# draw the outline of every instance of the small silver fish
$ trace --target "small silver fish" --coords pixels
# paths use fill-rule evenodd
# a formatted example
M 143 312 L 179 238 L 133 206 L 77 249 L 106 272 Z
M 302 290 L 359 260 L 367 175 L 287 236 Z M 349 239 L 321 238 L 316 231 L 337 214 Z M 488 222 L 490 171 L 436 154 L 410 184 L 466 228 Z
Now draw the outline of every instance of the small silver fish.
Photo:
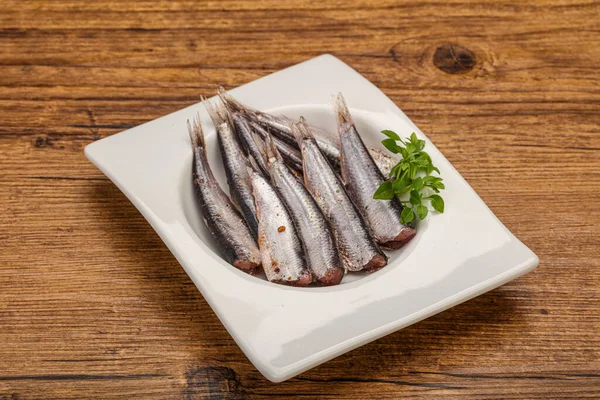
M 191 140 L 193 153 L 193 167 L 192 174 L 196 197 L 201 209 L 203 219 L 213 237 L 217 242 L 226 260 L 237 268 L 251 274 L 256 273 L 261 261 L 259 250 L 246 223 L 227 195 L 220 187 L 213 174 L 208 162 L 204 137 L 199 117 L 198 115 L 191 126 L 188 119 L 188 129 Z
M 294 139 L 293 135 L 290 128 L 290 124 L 298 122 L 284 116 L 276 116 L 262 112 L 254 111 L 253 113 L 249 113 L 250 118 L 253 118 L 262 124 L 270 128 L 273 134 L 274 135 L 289 143 Z M 308 125 L 321 151 L 333 166 L 337 166 L 339 162 L 340 153 L 338 145 L 329 139 L 328 133 L 316 127 Z
M 392 168 L 396 165 L 398 161 L 396 160 L 384 151 L 373 147 L 368 147 L 368 151 L 371 156 L 377 167 L 384 177 L 389 177 Z
M 205 107 L 216 129 L 220 151 L 231 195 L 232 202 L 237 205 L 253 236 L 257 241 L 258 224 L 251 183 L 247 169 L 242 148 L 236 137 L 231 125 L 227 111 L 223 105 L 214 105 L 209 100 L 204 100 Z
M 218 91 L 219 96 L 231 112 L 236 111 L 245 114 L 247 118 L 254 122 L 267 128 L 274 136 L 287 143 L 293 146 L 297 146 L 297 143 L 291 131 L 290 124 L 296 122 L 289 118 L 284 116 L 278 116 L 263 112 L 244 105 L 227 93 L 221 86 Z M 336 143 L 337 138 L 330 135 L 326 132 L 314 126 L 310 126 L 311 131 L 321 150 L 333 166 L 337 166 L 339 162 L 340 152 L 338 143 Z
M 258 240 L 263 269 L 269 281 L 286 285 L 301 286 L 309 285 L 312 281 L 312 276 L 306 265 L 301 242 L 298 236 L 291 217 L 276 191 L 261 173 L 257 172 L 255 168 L 250 170 L 259 224 L 258 231 Z
M 380 249 L 371 236 L 367 227 L 360 214 L 348 196 L 343 185 L 318 146 L 309 127 L 301 117 L 300 122 L 292 124 L 291 131 L 297 139 L 303 158 L 303 169 L 305 185 L 321 210 L 330 223 L 341 258 L 346 269 L 350 271 L 373 271 L 383 267 L 387 264 L 387 257 Z
M 276 137 L 274 137 L 262 126 L 254 121 L 250 121 L 251 126 L 264 142 L 268 142 L 272 139 L 277 150 L 286 164 L 297 172 L 302 172 L 302 160 L 301 155 L 297 148 L 297 144 L 291 145 Z
M 341 145 L 341 175 L 347 189 L 354 203 L 363 217 L 369 225 L 371 233 L 375 239 L 383 248 L 392 249 L 397 249 L 401 247 L 415 236 L 416 232 L 415 228 L 400 223 L 400 216 L 402 209 L 400 202 L 395 198 L 391 200 L 374 200 L 373 194 L 385 179 L 372 158 L 357 131 L 343 97 L 340 92 L 333 104 L 338 126 Z
M 248 121 L 242 113 L 233 110 L 229 110 L 231 118 L 235 127 L 238 136 L 247 155 L 255 160 L 260 171 L 264 176 L 268 177 L 268 171 L 258 145 L 257 144 L 254 138 L 255 134 Z
M 285 164 L 283 158 L 280 154 L 272 137 L 268 137 L 269 143 L 265 145 L 265 152 L 267 156 L 267 164 L 273 185 L 277 190 L 291 216 L 303 245 L 308 267 L 319 282 L 324 285 L 336 285 L 340 283 L 344 275 L 344 268 L 336 246 L 332 232 L 327 221 L 316 202 L 300 180 L 295 176 Z

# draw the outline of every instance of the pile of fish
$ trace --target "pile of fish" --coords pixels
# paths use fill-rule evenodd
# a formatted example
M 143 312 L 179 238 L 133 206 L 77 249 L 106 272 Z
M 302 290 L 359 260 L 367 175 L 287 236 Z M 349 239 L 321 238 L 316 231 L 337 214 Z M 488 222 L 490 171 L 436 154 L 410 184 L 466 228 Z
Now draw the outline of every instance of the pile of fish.
M 240 103 L 221 88 L 215 102 L 203 101 L 217 131 L 219 145 L 231 197 L 226 194 L 216 181 L 208 162 L 206 145 L 199 118 L 188 124 L 193 150 L 193 179 L 196 195 L 205 223 L 221 249 L 224 258 L 238 269 L 254 275 L 262 268 L 269 282 L 298 286 L 339 284 L 346 272 L 375 271 L 387 265 L 388 258 L 382 249 L 397 250 L 415 236 L 415 227 L 400 224 L 401 203 L 396 200 L 374 200 L 373 195 L 395 162 L 382 151 L 366 148 L 357 130 L 341 93 L 335 98 L 333 106 L 338 128 L 337 138 L 309 124 L 302 118 L 297 121 L 255 110 Z

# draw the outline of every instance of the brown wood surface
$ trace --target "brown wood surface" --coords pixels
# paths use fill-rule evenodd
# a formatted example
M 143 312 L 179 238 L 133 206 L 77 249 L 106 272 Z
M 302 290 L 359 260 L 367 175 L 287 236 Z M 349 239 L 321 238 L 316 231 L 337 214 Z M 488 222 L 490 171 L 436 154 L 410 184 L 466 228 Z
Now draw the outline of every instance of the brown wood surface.
M 596 1 L 367 1 L 151 1 L 3 0 L 0 16 L 0 399 L 75 398 L 334 398 L 474 397 L 479 398 L 600 398 L 600 3 Z M 392 98 L 434 142 L 510 230 L 541 257 L 538 270 L 464 304 L 342 356 L 280 385 L 267 382 L 249 363 L 161 240 L 120 191 L 84 158 L 83 147 L 89 143 L 197 102 L 200 94 L 212 94 L 216 84 L 231 88 L 323 53 L 332 53 L 359 71 Z

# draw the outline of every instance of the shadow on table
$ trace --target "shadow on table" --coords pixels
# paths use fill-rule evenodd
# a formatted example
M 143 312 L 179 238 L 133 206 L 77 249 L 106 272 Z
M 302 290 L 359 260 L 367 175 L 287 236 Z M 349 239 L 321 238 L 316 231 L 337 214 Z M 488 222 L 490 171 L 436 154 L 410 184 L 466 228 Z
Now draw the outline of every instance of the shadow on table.
M 119 261 L 120 276 L 127 275 L 131 281 L 129 296 L 138 297 L 140 302 L 156 309 L 151 318 L 163 319 L 166 325 L 160 328 L 168 328 L 169 334 L 182 341 L 188 350 L 191 346 L 204 357 L 203 346 L 211 347 L 215 340 L 221 341 L 226 340 L 234 346 L 226 331 L 200 293 L 157 234 L 135 207 L 110 181 L 96 181 L 90 187 L 90 198 L 96 200 L 96 214 L 99 219 L 95 222 L 103 227 L 109 236 L 109 245 L 116 254 L 115 258 Z M 235 346 L 241 358 L 244 354 Z M 219 354 L 213 350 L 212 354 Z

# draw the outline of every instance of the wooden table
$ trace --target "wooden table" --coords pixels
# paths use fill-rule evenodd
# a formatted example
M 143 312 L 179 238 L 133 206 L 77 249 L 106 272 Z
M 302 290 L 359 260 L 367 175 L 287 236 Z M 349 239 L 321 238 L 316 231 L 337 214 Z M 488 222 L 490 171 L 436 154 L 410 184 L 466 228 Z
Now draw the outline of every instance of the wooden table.
M 0 24 L 0 399 L 59 398 L 280 398 L 297 396 L 323 398 L 400 398 L 414 396 L 498 398 L 600 398 L 600 5 L 597 1 L 394 2 L 390 0 L 320 1 L 148 1 L 4 0 Z M 85 159 L 82 148 L 91 142 L 196 103 L 200 94 L 212 94 L 217 84 L 231 88 L 326 52 L 343 59 L 384 91 L 413 119 L 471 184 L 505 225 L 541 257 L 537 271 L 434 317 L 351 352 L 280 385 L 267 382 L 246 359 L 161 240 L 120 191 Z

